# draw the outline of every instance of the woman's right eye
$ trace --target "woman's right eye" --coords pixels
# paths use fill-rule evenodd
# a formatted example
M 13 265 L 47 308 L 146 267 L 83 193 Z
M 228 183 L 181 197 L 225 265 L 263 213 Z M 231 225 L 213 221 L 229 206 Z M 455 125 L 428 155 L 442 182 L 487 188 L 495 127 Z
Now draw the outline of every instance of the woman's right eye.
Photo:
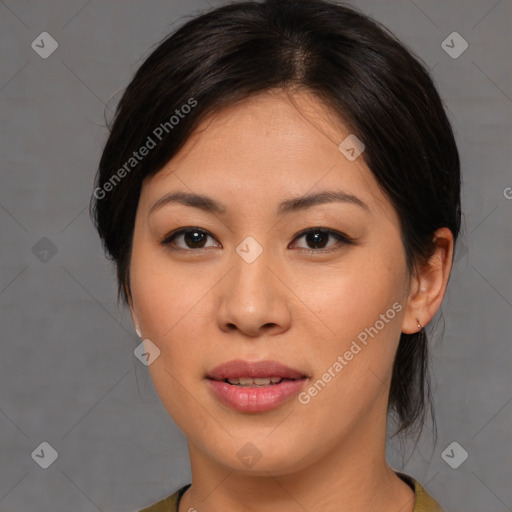
M 168 247 L 172 250 L 193 250 L 213 247 L 205 244 L 208 238 L 215 240 L 208 232 L 199 228 L 192 227 L 190 228 L 182 228 L 171 233 L 165 237 L 161 244 Z

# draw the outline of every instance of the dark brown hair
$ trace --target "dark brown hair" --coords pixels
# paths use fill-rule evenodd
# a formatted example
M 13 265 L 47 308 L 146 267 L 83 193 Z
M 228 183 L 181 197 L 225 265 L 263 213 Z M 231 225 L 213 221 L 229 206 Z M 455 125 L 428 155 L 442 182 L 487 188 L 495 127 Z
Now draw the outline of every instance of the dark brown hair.
M 366 147 L 362 157 L 399 215 L 408 268 L 414 273 L 415 263 L 430 256 L 433 248 L 432 235 L 439 227 L 448 227 L 456 240 L 460 227 L 460 172 L 459 155 L 450 124 L 435 86 L 425 66 L 383 26 L 351 7 L 322 0 L 269 0 L 262 2 L 249 1 L 229 4 L 193 18 L 159 44 L 139 68 L 118 104 L 113 124 L 101 158 L 91 205 L 91 214 L 107 255 L 116 263 L 119 297 L 130 302 L 129 267 L 135 216 L 143 179 L 159 171 L 180 149 L 201 121 L 224 108 L 268 90 L 304 90 L 314 94 L 345 122 Z M 424 422 L 427 404 L 433 414 L 428 369 L 428 341 L 422 328 L 419 333 L 401 335 L 394 365 L 389 398 L 389 409 L 398 419 L 398 432 Z M 142 158 L 138 152 L 141 147 L 150 147 Z

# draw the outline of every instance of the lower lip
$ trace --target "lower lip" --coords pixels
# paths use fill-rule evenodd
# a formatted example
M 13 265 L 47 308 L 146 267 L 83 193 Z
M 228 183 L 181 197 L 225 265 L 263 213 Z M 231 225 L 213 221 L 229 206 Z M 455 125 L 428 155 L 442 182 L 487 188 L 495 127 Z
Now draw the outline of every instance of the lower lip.
M 291 399 L 294 395 L 298 394 L 304 385 L 306 378 L 282 381 L 280 383 L 268 386 L 254 387 L 239 387 L 225 382 L 208 379 L 209 383 L 214 395 L 225 405 L 240 412 L 262 412 L 274 409 Z

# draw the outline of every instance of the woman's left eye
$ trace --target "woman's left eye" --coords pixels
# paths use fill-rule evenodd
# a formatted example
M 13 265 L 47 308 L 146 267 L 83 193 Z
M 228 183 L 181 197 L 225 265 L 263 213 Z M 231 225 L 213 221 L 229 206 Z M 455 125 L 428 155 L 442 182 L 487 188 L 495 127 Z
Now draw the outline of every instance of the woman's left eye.
M 300 233 L 295 237 L 294 241 L 304 238 L 304 240 L 307 245 L 306 247 L 303 246 L 299 248 L 307 249 L 311 252 L 318 252 L 319 249 L 323 249 L 340 244 L 350 244 L 354 241 L 347 236 L 339 232 L 323 228 L 311 228 Z M 328 243 L 334 240 L 334 243 Z

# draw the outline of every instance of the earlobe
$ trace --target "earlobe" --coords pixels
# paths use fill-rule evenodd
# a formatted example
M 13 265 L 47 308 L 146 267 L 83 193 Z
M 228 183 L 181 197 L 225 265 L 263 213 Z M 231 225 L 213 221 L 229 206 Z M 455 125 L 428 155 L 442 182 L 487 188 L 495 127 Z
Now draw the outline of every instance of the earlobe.
M 434 233 L 433 240 L 435 247 L 431 257 L 428 261 L 417 265 L 415 273 L 411 278 L 411 285 L 402 326 L 402 333 L 412 334 L 421 330 L 433 317 L 441 305 L 446 289 L 452 265 L 453 253 L 453 236 L 449 228 L 440 228 Z
M 129 306 L 133 324 L 137 335 L 140 338 L 142 338 L 142 335 L 139 322 L 137 317 L 135 313 L 132 305 Z

